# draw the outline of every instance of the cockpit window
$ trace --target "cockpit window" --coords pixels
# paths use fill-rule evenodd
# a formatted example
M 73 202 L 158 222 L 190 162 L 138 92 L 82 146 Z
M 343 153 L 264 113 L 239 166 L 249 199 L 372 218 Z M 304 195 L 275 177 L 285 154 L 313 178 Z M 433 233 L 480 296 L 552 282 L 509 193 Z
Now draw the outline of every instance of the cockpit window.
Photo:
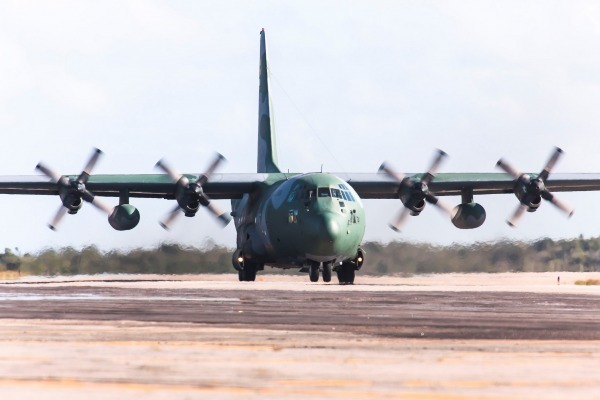
M 341 194 L 339 189 L 331 188 L 331 196 L 335 198 L 342 198 Z
M 330 189 L 327 187 L 319 187 L 318 190 L 318 197 L 331 197 Z

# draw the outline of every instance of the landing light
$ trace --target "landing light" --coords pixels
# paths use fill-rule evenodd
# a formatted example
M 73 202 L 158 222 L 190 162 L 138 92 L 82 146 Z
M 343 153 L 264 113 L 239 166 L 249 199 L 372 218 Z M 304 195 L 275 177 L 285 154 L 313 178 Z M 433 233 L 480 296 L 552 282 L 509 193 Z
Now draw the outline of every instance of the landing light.
M 357 262 L 358 260 L 358 264 L 359 263 L 363 262 L 363 258 L 362 257 L 358 257 Z
M 238 262 L 241 263 L 244 261 L 243 257 L 241 256 L 240 255 L 237 259 Z

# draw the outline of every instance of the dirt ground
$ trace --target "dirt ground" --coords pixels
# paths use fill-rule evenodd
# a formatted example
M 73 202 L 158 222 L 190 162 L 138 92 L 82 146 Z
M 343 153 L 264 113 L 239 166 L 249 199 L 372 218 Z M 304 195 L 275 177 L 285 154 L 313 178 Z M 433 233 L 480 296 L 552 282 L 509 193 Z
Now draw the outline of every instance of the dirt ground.
M 0 399 L 103 399 L 112 398 L 177 399 L 209 398 L 214 399 L 378 398 L 423 399 L 477 399 L 600 398 L 600 287 L 573 285 L 577 279 L 600 278 L 600 274 L 569 273 L 519 274 L 458 274 L 378 278 L 358 277 L 354 287 L 307 283 L 307 278 L 266 275 L 255 283 L 237 282 L 235 275 L 195 276 L 146 276 L 110 275 L 50 278 L 30 277 L 0 283 Z

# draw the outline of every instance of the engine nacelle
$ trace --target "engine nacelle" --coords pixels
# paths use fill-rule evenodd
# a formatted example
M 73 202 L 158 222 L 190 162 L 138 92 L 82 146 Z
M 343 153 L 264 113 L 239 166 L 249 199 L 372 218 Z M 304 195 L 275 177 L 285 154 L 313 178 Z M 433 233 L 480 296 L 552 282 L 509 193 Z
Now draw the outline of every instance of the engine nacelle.
M 129 204 L 122 204 L 115 207 L 114 208 L 112 213 L 108 218 L 109 223 L 114 229 L 119 231 L 130 230 L 137 226 L 140 220 L 140 214 L 137 208 Z
M 412 216 L 418 216 L 423 209 L 424 209 L 426 204 L 423 196 L 419 190 L 424 191 L 428 191 L 427 185 L 421 182 L 416 182 L 410 187 L 402 190 L 400 194 L 400 199 L 404 206 L 410 210 Z
M 78 196 L 65 190 L 59 190 L 59 195 L 64 206 L 64 207 L 68 209 L 68 213 L 73 215 L 77 213 L 81 209 L 83 202 L 81 196 Z
M 514 191 L 515 195 L 520 203 L 528 207 L 527 211 L 532 212 L 536 211 L 541 204 L 542 199 L 541 192 L 546 189 L 542 180 L 535 179 L 526 184 L 519 182 L 516 186 Z
M 472 229 L 480 227 L 484 222 L 486 218 L 486 213 L 484 208 L 480 204 L 472 202 L 473 203 L 464 203 L 460 204 L 453 209 L 453 216 L 451 220 L 456 227 L 460 229 Z

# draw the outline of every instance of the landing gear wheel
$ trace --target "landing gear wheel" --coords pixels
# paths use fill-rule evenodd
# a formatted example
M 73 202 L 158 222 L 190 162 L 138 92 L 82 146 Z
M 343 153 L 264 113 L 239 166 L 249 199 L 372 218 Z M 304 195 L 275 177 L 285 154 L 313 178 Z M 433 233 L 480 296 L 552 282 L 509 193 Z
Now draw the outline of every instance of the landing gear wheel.
M 318 282 L 319 278 L 319 263 L 314 263 L 309 266 L 309 277 L 311 282 Z
M 255 281 L 257 269 L 255 267 L 251 266 L 247 266 L 242 270 L 238 271 L 238 275 L 239 281 Z
M 330 282 L 332 277 L 332 270 L 331 263 L 329 262 L 325 262 L 322 266 L 322 277 L 324 282 Z
M 338 279 L 340 285 L 353 284 L 355 277 L 355 269 L 352 263 L 345 262 L 338 268 L 337 273 Z

